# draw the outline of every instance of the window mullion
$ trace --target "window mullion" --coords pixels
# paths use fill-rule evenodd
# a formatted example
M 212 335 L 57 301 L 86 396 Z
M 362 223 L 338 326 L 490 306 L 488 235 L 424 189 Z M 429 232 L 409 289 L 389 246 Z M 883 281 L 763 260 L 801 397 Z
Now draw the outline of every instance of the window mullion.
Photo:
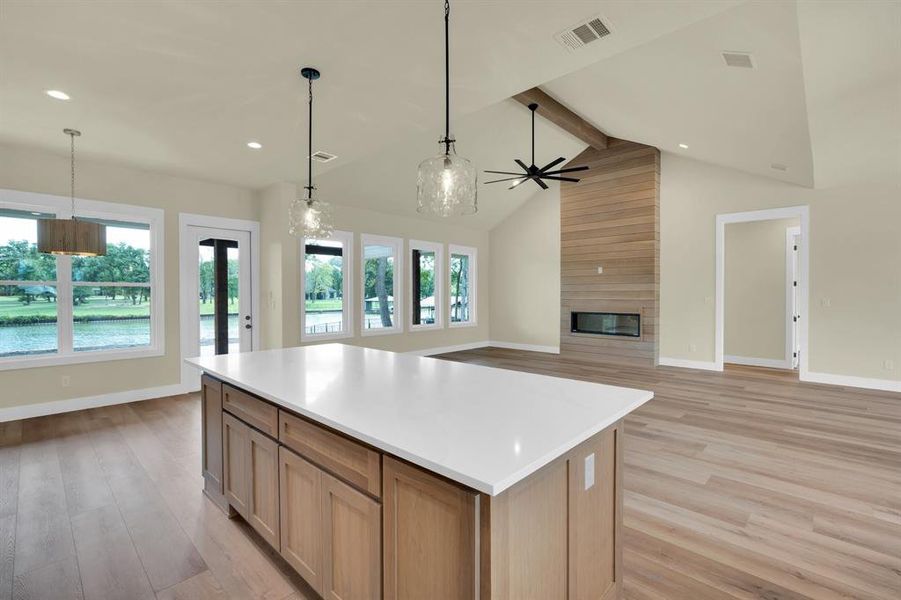
M 73 289 L 71 277 L 71 256 L 59 255 L 57 259 L 57 311 L 58 333 L 58 346 L 60 355 L 68 355 L 73 353 L 73 333 L 74 329 L 73 316 Z

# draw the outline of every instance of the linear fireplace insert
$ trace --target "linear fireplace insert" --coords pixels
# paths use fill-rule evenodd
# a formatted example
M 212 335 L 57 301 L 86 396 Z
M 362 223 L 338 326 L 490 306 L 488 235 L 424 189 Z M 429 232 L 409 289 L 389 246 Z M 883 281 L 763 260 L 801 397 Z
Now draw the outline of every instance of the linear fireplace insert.
M 640 327 L 641 316 L 637 313 L 586 312 L 573 312 L 571 314 L 571 332 L 578 333 L 632 337 L 641 337 Z

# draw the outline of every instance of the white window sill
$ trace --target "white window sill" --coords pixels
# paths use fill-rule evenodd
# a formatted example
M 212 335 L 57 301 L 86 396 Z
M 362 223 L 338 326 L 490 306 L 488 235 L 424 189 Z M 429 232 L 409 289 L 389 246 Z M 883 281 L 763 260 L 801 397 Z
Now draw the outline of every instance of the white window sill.
M 473 327 L 477 326 L 477 321 L 465 321 L 463 322 L 453 322 L 449 323 L 448 327 L 453 328 L 460 328 Z
M 394 335 L 399 334 L 403 332 L 400 328 L 396 327 L 391 328 L 385 328 L 365 329 L 361 329 L 360 337 L 371 337 L 385 335 Z
M 444 325 L 440 323 L 435 324 L 423 325 L 410 325 L 409 328 L 411 332 L 439 330 L 443 329 Z
M 0 371 L 88 363 L 154 357 L 165 355 L 162 347 L 142 347 L 140 348 L 75 352 L 66 355 L 50 354 L 0 358 Z

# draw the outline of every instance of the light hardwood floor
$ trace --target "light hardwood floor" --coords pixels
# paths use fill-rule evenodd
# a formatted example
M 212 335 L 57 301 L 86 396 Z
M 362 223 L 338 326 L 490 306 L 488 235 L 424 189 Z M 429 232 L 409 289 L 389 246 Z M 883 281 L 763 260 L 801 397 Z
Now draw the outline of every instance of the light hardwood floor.
M 710 598 L 823 599 L 841 598 L 898 600 L 901 596 L 901 395 L 798 382 L 794 373 L 736 366 L 719 373 L 663 368 L 611 366 L 573 362 L 561 356 L 490 348 L 443 355 L 446 359 L 653 390 L 656 398 L 626 419 L 624 488 L 624 581 L 626 598 L 637 600 L 706 599 Z
M 657 398 L 627 419 L 625 487 L 625 583 L 627 599 L 786 598 L 897 599 L 901 583 L 901 395 L 804 384 L 779 372 L 735 367 L 724 374 L 574 363 L 553 355 L 486 348 L 446 355 L 442 358 L 655 390 Z M 297 600 L 316 597 L 241 519 L 229 520 L 200 493 L 200 398 L 188 395 L 0 424 L 0 598 L 56 599 L 73 598 L 256 598 Z

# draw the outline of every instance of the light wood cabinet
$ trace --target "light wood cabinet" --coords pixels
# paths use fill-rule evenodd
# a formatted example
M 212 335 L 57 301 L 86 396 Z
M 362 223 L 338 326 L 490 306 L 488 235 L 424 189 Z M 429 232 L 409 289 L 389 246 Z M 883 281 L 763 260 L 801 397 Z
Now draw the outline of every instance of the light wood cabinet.
M 248 512 L 246 519 L 269 544 L 278 550 L 280 545 L 279 532 L 280 513 L 279 508 L 279 470 L 278 445 L 276 441 L 250 428 L 248 438 L 246 465 L 247 465 L 249 490 L 248 497 Z
M 323 596 L 326 600 L 367 600 L 381 598 L 381 556 L 381 507 L 377 502 L 333 477 L 323 472 L 321 476 L 322 500 Z
M 322 596 L 322 565 L 323 559 L 321 535 L 322 526 L 321 511 L 322 500 L 321 483 L 321 471 L 309 462 L 284 447 L 279 447 L 279 486 L 281 517 L 280 541 L 282 557 Z
M 202 475 L 204 479 L 204 491 L 221 509 L 227 506 L 224 495 L 223 482 L 222 408 L 222 383 L 204 374 L 201 380 L 202 443 Z
M 250 485 L 248 478 L 249 474 L 247 463 L 250 428 L 230 414 L 223 414 L 222 424 L 223 454 L 223 484 L 225 496 L 230 506 L 246 519 L 248 518 Z
M 419 600 L 423 598 L 459 600 L 475 598 L 476 540 L 476 501 L 478 495 L 392 458 L 385 457 L 383 463 L 385 600 Z
M 278 437 L 278 408 L 243 391 L 226 384 L 222 384 L 222 405 L 225 410 L 251 426 L 274 438 Z

